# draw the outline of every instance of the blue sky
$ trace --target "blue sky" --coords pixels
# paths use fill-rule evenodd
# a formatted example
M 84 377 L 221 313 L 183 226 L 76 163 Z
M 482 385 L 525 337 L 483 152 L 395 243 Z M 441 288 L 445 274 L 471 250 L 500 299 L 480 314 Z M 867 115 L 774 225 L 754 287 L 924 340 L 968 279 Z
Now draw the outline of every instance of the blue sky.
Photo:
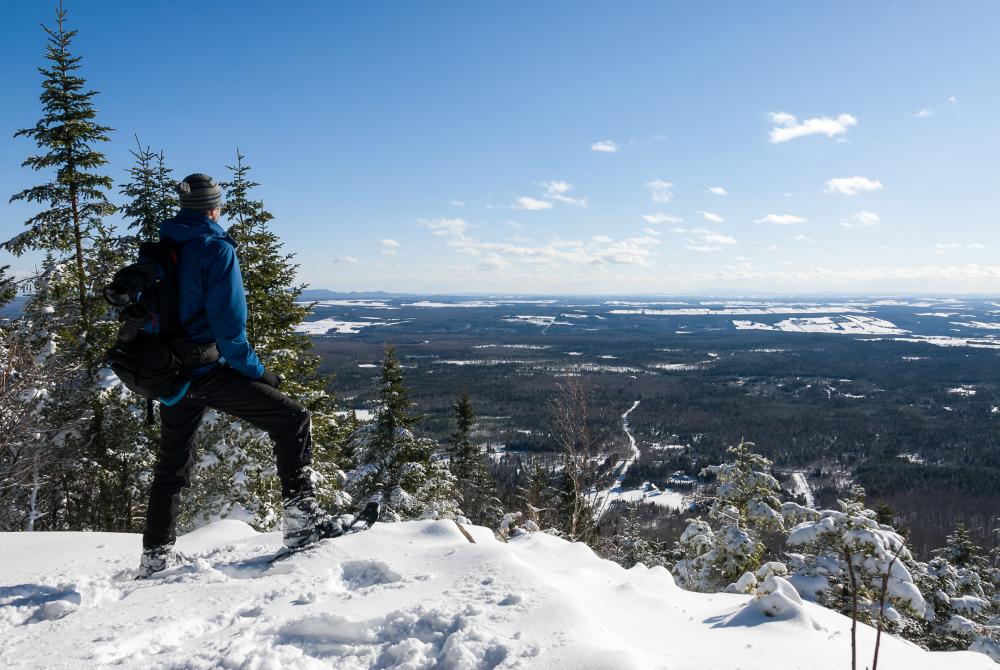
M 120 2 L 67 1 L 84 75 L 96 90 L 101 121 L 115 128 L 107 153 L 115 182 L 124 180 L 134 136 L 164 152 L 178 177 L 199 170 L 223 179 L 238 147 L 246 154 L 277 231 L 301 264 L 301 278 L 315 287 L 343 290 L 554 293 L 813 293 L 817 292 L 996 293 L 1000 283 L 1000 94 L 997 2 L 619 2 L 474 3 L 456 2 Z M 38 180 L 19 164 L 34 147 L 11 134 L 39 118 L 39 74 L 45 38 L 37 24 L 52 21 L 52 2 L 7 3 L 0 31 L 0 67 L 5 95 L 0 111 L 0 181 L 7 197 Z M 0 207 L 0 236 L 14 236 L 34 209 L 18 204 Z M 0 261 L 24 272 L 34 257 Z

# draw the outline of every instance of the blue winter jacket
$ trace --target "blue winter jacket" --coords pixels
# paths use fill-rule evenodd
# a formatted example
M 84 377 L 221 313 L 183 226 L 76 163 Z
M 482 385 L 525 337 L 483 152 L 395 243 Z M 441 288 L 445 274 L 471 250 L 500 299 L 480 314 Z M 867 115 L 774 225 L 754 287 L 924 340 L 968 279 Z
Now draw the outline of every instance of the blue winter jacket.
M 175 218 L 162 222 L 159 232 L 161 239 L 168 238 L 182 245 L 178 266 L 179 314 L 182 323 L 192 319 L 186 330 L 188 340 L 195 342 L 215 342 L 221 356 L 220 360 L 251 379 L 258 379 L 264 374 L 264 367 L 248 341 L 246 329 L 247 311 L 245 292 L 235 248 L 235 242 L 219 225 L 203 214 L 192 210 L 180 209 Z

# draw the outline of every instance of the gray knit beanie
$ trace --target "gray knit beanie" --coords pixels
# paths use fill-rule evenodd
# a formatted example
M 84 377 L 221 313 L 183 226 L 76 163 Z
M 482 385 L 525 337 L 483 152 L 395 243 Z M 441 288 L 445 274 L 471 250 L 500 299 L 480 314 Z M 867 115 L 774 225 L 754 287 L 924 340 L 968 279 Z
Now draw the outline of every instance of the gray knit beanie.
M 176 187 L 179 194 L 179 204 L 183 208 L 201 212 L 205 212 L 220 207 L 222 203 L 222 196 L 220 187 L 212 177 L 201 173 L 197 173 L 186 176 Z

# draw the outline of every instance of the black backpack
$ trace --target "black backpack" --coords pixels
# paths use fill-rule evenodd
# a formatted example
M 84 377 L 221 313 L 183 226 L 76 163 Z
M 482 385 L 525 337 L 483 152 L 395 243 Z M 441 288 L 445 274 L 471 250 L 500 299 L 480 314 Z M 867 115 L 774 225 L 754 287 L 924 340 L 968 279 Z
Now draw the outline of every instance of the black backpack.
M 151 402 L 153 398 L 166 398 L 177 394 L 190 379 L 195 368 L 215 361 L 219 358 L 215 343 L 193 343 L 186 340 L 186 328 L 205 312 L 201 310 L 182 323 L 179 314 L 178 263 L 183 246 L 169 239 L 140 244 L 138 262 L 118 270 L 104 292 L 105 299 L 119 310 L 120 327 L 117 342 L 107 354 L 107 361 L 112 370 L 127 388 Z

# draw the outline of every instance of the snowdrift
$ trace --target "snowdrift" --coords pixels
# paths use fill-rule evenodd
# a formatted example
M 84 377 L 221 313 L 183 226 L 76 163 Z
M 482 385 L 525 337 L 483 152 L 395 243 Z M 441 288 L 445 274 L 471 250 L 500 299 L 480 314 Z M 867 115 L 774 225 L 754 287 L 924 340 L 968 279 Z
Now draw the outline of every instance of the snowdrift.
M 777 669 L 842 670 L 850 664 L 850 620 L 799 598 L 786 583 L 775 582 L 765 598 L 727 594 L 695 594 L 678 589 L 666 569 L 637 567 L 629 571 L 597 557 L 586 547 L 539 533 L 500 544 L 486 528 L 469 528 L 478 543 L 470 544 L 450 521 L 383 524 L 370 531 L 325 542 L 315 549 L 269 567 L 265 558 L 281 544 L 278 533 L 260 534 L 238 520 L 213 523 L 179 539 L 178 548 L 194 557 L 192 562 L 148 581 L 132 581 L 141 543 L 138 535 L 99 533 L 0 533 L 0 668 L 297 668 L 456 670 L 507 668 L 569 669 L 773 670 Z M 988 657 L 971 652 L 929 653 L 896 638 L 883 637 L 880 667 L 904 670 L 996 669 Z M 875 630 L 860 626 L 859 668 L 870 665 Z

